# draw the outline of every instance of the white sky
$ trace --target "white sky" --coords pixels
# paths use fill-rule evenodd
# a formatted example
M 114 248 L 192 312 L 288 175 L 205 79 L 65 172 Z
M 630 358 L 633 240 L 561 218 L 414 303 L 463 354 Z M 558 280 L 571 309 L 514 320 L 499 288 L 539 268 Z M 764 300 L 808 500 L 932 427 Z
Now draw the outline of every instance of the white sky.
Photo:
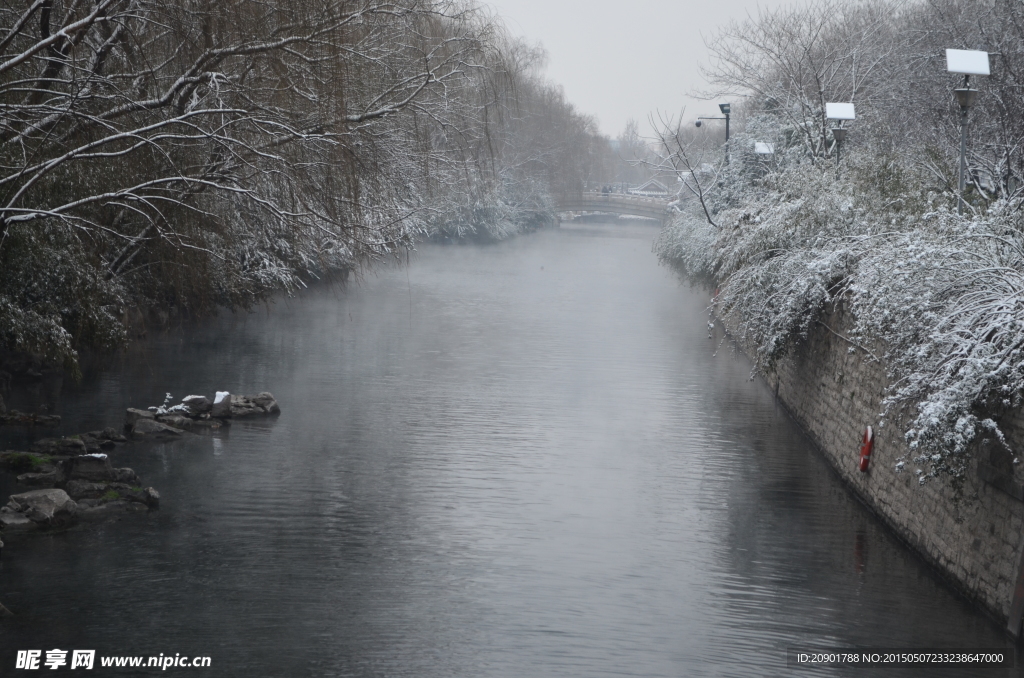
M 639 120 L 641 134 L 649 134 L 648 115 L 656 110 L 677 114 L 685 106 L 687 119 L 702 115 L 720 115 L 716 101 L 699 101 L 687 94 L 704 86 L 698 67 L 708 56 L 702 36 L 711 36 L 732 18 L 744 19 L 748 12 L 756 16 L 759 7 L 770 8 L 795 4 L 793 0 L 630 0 L 613 3 L 558 0 L 482 0 L 500 15 L 513 33 L 523 36 L 531 43 L 541 42 L 548 55 L 547 77 L 564 87 L 567 97 L 582 112 L 596 116 L 603 132 L 613 138 L 621 132 L 630 116 Z

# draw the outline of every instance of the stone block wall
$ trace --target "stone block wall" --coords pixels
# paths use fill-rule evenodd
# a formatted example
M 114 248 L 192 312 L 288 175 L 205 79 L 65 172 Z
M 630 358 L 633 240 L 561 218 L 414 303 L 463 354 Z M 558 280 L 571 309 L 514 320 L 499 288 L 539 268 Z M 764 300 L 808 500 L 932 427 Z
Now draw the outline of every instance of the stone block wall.
M 841 307 L 821 318 L 805 341 L 767 378 L 780 400 L 820 448 L 843 479 L 908 544 L 934 565 L 956 588 L 1005 622 L 1008 618 L 1024 549 L 1024 452 L 1016 465 L 1011 455 L 993 445 L 979 447 L 965 489 L 965 495 L 977 494 L 977 499 L 956 507 L 946 482 L 933 480 L 920 485 L 912 455 L 898 426 L 880 426 L 880 405 L 887 383 L 886 366 L 846 340 L 851 320 Z M 1024 413 L 1018 413 L 1000 423 L 1015 449 L 1024 449 Z M 869 424 L 875 431 L 875 443 L 869 471 L 863 474 L 858 468 L 862 435 Z M 894 470 L 898 458 L 908 459 L 901 474 Z

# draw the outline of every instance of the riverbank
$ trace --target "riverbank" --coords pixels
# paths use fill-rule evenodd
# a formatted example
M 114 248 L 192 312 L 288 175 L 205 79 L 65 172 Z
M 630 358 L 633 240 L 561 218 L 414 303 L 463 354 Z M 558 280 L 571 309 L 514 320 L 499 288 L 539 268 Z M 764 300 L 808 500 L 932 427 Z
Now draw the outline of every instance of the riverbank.
M 1019 634 L 1024 598 L 1016 596 L 1023 546 L 1020 537 L 1024 480 L 1020 462 L 1024 439 L 1019 423 L 1024 399 L 1024 243 L 1019 200 L 995 202 L 987 208 L 961 217 L 913 164 L 893 165 L 891 175 L 877 172 L 878 157 L 864 147 L 845 156 L 842 174 L 792 153 L 778 168 L 757 175 L 729 169 L 730 194 L 719 194 L 707 212 L 691 203 L 662 233 L 655 248 L 660 258 L 690 281 L 716 291 L 712 307 L 747 354 L 851 487 L 906 541 L 966 595 Z M 866 426 L 876 431 L 875 456 L 867 473 L 854 470 Z
M 883 349 L 874 345 L 874 352 L 848 339 L 855 323 L 841 303 L 817 320 L 804 339 L 764 377 L 782 404 L 807 433 L 845 483 L 900 539 L 932 565 L 952 586 L 999 621 L 1014 636 L 1020 635 L 1020 609 L 1014 609 L 1015 588 L 1021 577 L 1021 555 L 1024 550 L 1024 473 L 1014 457 L 997 444 L 977 445 L 965 486 L 966 502 L 948 484 L 922 481 L 922 472 L 912 463 L 905 462 L 915 454 L 900 429 L 883 421 L 878 409 L 887 392 L 889 378 L 885 363 L 876 357 Z M 1018 415 L 1000 422 L 1012 447 L 1024 444 L 1024 421 Z M 868 472 L 859 471 L 861 446 L 866 426 L 874 428 L 874 445 Z M 727 316 L 717 320 L 746 352 L 736 323 Z
M 264 278 L 258 290 L 244 298 L 193 289 L 165 295 L 149 295 L 141 289 L 120 286 L 116 292 L 117 303 L 107 303 L 102 310 L 103 318 L 81 336 L 53 326 L 52 335 L 60 338 L 61 349 L 53 350 L 54 337 L 44 338 L 39 331 L 27 332 L 33 341 L 5 341 L 5 333 L 21 325 L 3 315 L 4 309 L 0 307 L 0 325 L 6 323 L 11 327 L 0 327 L 0 415 L 3 415 L 4 397 L 17 384 L 34 383 L 65 377 L 78 378 L 87 362 L 103 364 L 109 356 L 156 332 L 189 323 L 201 322 L 221 312 L 250 311 L 324 283 L 345 285 L 384 266 L 405 261 L 418 243 L 491 244 L 546 228 L 557 227 L 558 222 L 551 196 L 544 190 L 535 194 L 515 196 L 491 196 L 490 203 L 471 206 L 458 204 L 428 222 L 411 225 L 400 247 L 384 256 L 366 256 L 361 259 L 321 260 L 319 268 L 310 264 L 284 278 Z M 89 304 L 85 299 L 73 299 L 73 294 L 66 299 L 68 305 Z M 203 287 L 216 287 L 213 281 L 201 281 Z M 0 279 L 0 295 L 4 284 Z

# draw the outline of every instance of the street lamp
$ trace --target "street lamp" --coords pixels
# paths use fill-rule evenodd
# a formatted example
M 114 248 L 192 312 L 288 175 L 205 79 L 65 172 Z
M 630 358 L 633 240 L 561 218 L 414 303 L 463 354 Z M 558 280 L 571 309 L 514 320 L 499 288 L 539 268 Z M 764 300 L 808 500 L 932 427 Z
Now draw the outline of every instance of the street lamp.
M 720 110 L 725 118 L 726 124 L 726 153 L 727 165 L 729 160 L 729 147 L 730 125 L 730 121 L 731 103 L 724 103 L 719 105 Z
M 694 125 L 697 127 L 701 127 L 703 120 L 720 120 L 724 119 L 726 123 L 726 132 L 725 136 L 726 150 L 726 162 L 729 163 L 730 159 L 729 148 L 730 123 L 731 103 L 724 103 L 718 105 L 724 117 L 710 116 L 699 116 Z
M 843 121 L 856 119 L 855 112 L 855 107 L 853 103 L 826 103 L 826 118 L 830 120 L 834 120 L 838 121 L 838 125 L 830 130 L 835 140 L 837 167 L 839 163 L 841 148 L 846 136 L 847 130 L 842 127 Z
M 841 148 L 846 136 L 847 130 L 840 127 L 836 127 L 831 129 L 832 134 L 836 144 L 836 156 L 837 168 L 840 162 Z
M 968 110 L 974 105 L 979 90 L 971 89 L 969 79 L 971 75 L 990 75 L 989 56 L 986 51 L 946 49 L 947 72 L 965 75 L 963 87 L 954 90 L 957 102 L 961 110 L 961 128 L 960 157 L 958 183 L 959 198 L 958 203 L 958 214 L 963 215 L 965 201 L 964 196 L 966 185 L 966 147 L 968 123 Z

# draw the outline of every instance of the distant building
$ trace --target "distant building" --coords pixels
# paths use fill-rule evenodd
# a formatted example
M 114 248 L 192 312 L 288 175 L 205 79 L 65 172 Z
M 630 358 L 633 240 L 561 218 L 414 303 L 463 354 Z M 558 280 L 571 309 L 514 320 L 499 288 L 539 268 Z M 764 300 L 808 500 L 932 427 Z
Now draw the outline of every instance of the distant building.
M 637 187 L 629 189 L 628 193 L 632 195 L 637 195 L 651 197 L 669 197 L 669 190 L 665 185 L 656 179 L 651 179 Z

